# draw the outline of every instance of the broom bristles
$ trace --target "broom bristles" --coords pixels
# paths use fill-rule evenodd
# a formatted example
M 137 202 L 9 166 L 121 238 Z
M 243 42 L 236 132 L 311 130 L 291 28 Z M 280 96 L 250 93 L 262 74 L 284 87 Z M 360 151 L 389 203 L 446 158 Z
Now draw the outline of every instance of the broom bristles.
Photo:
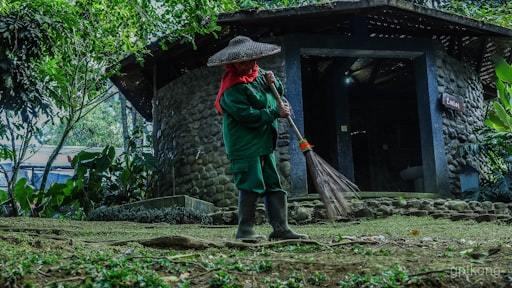
M 356 191 L 359 191 L 358 187 L 343 175 L 331 166 L 314 152 L 311 150 L 305 153 L 308 169 L 315 187 L 320 196 L 320 197 L 326 208 L 328 218 L 332 220 L 342 217 L 348 216 L 351 212 L 348 198 L 360 198 Z

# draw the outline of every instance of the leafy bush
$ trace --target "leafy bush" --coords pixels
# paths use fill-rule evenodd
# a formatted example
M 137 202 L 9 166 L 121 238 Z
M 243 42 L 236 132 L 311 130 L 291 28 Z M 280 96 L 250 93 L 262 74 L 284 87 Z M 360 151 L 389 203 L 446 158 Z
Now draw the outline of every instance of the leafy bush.
M 153 183 L 153 175 L 155 159 L 151 153 L 147 152 L 147 147 L 138 144 L 136 140 L 140 135 L 134 134 L 128 142 L 128 150 L 117 157 L 114 147 L 108 146 L 99 152 L 80 151 L 73 159 L 71 164 L 76 173 L 65 183 L 56 183 L 46 190 L 38 190 L 28 184 L 27 179 L 23 178 L 17 181 L 13 186 L 13 196 L 23 215 L 32 216 L 52 217 L 58 215 L 73 215 L 74 218 L 78 217 L 75 212 L 81 209 L 86 213 L 101 205 L 110 205 L 121 204 L 141 200 L 151 191 Z M 11 198 L 6 191 L 0 190 L 0 207 Z M 72 209 L 66 213 L 60 213 L 59 207 L 66 205 Z
M 107 177 L 107 182 L 105 186 L 105 196 L 103 200 L 103 205 L 108 205 L 121 204 L 141 200 L 147 197 L 151 192 L 153 188 L 154 178 L 154 171 L 156 167 L 156 158 L 149 152 L 151 147 L 142 145 L 138 141 L 143 135 L 143 131 L 139 127 L 128 141 L 127 151 L 121 154 L 113 163 L 109 169 L 110 177 Z
M 485 122 L 486 126 L 490 127 L 494 132 L 489 134 L 488 140 L 486 142 L 486 155 L 490 162 L 491 166 L 496 173 L 489 183 L 485 183 L 480 191 L 479 200 L 485 200 L 507 202 L 512 202 L 512 141 L 512 66 L 506 63 L 504 59 L 500 59 L 497 63 L 496 70 L 497 79 L 496 84 L 498 92 L 498 99 L 493 101 L 491 110 L 488 117 Z
M 482 188 L 474 194 L 468 193 L 468 196 L 475 200 L 508 202 L 512 201 L 512 164 L 511 160 L 512 152 L 512 66 L 506 63 L 505 59 L 498 59 L 496 66 L 496 73 L 497 79 L 496 83 L 498 98 L 491 102 L 487 118 L 484 123 L 486 127 L 478 131 L 478 143 L 464 145 L 461 149 L 460 157 L 464 157 L 468 155 L 479 155 L 488 160 L 487 164 L 491 171 L 491 175 L 484 175 L 483 179 Z
M 69 181 L 65 184 L 57 183 L 53 185 L 48 190 L 44 191 L 37 190 L 33 186 L 29 184 L 27 178 L 20 178 L 14 186 L 13 193 L 16 204 L 21 211 L 21 214 L 27 216 L 35 216 L 52 217 L 63 204 L 68 204 L 73 207 L 77 203 L 71 203 L 71 196 L 76 183 L 72 181 Z M 10 200 L 7 192 L 0 190 L 0 206 L 4 205 Z M 9 215 L 11 211 L 6 210 L 1 214 Z M 8 209 L 6 206 L 4 209 Z
M 498 95 L 498 99 L 492 102 L 492 110 L 491 110 L 488 117 L 485 122 L 486 125 L 498 132 L 505 133 L 512 133 L 512 67 L 503 59 L 497 60 L 496 71 L 497 79 L 496 83 Z
M 212 220 L 210 216 L 203 214 L 191 209 L 182 207 L 158 209 L 148 209 L 140 207 L 134 208 L 129 208 L 121 206 L 111 207 L 102 206 L 92 211 L 88 216 L 88 220 L 95 221 L 129 221 L 145 223 L 160 223 L 160 222 L 172 224 L 211 224 Z
M 152 189 L 154 165 L 155 161 L 153 155 L 145 150 L 144 147 L 138 145 L 134 137 L 129 139 L 127 151 L 123 153 L 116 158 L 114 147 L 110 146 L 105 147 L 101 152 L 94 152 L 82 151 L 75 156 L 72 161 L 72 166 L 75 170 L 75 174 L 67 183 L 54 185 L 48 190 L 72 189 L 72 197 L 80 202 L 86 213 L 101 205 L 109 205 L 122 204 L 137 201 L 144 199 L 147 193 Z

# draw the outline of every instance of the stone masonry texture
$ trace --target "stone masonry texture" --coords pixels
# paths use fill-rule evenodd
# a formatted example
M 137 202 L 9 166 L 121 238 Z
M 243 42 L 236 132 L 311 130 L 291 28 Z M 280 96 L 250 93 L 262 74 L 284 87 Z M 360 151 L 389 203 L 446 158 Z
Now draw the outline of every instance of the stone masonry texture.
M 443 131 L 447 163 L 449 174 L 449 189 L 452 194 L 457 195 L 460 193 L 460 182 L 458 178 L 458 173 L 463 167 L 467 165 L 471 166 L 477 170 L 484 176 L 490 173 L 488 168 L 483 164 L 488 162 L 476 155 L 465 155 L 461 154 L 461 149 L 463 145 L 474 144 L 478 142 L 476 131 L 482 127 L 485 115 L 485 106 L 483 96 L 483 88 L 479 76 L 471 66 L 456 59 L 450 56 L 443 49 L 437 49 L 436 60 L 438 79 L 438 89 L 440 98 L 445 93 L 459 97 L 464 101 L 464 111 L 460 112 L 453 110 L 443 109 Z

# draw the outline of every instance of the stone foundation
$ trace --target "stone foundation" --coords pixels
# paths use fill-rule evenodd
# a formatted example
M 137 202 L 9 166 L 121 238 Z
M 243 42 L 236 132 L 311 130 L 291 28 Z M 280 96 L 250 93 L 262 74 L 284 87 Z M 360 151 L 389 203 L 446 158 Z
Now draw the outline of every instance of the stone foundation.
M 355 200 L 351 205 L 353 212 L 352 218 L 340 219 L 340 221 L 350 221 L 358 219 L 366 219 L 383 218 L 394 215 L 417 216 L 430 216 L 436 218 L 447 218 L 455 221 L 460 220 L 474 220 L 478 222 L 495 220 L 510 221 L 512 218 L 512 203 L 487 202 L 453 200 L 447 199 L 423 199 L 371 198 L 373 199 Z M 288 206 L 289 220 L 290 224 L 309 224 L 326 222 L 327 220 L 324 204 L 319 200 L 310 201 L 290 202 Z M 215 225 L 237 225 L 237 206 L 232 206 L 215 213 L 210 214 Z M 262 224 L 266 222 L 265 210 L 263 204 L 259 204 L 257 210 L 257 224 Z

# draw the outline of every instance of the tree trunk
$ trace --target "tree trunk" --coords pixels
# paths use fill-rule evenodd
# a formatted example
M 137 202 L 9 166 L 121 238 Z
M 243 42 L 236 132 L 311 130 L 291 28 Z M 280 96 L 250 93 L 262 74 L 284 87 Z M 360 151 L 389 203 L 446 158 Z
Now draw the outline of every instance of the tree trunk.
M 132 106 L 131 110 L 132 118 L 132 123 L 133 131 L 136 131 L 137 129 L 141 129 L 142 132 L 143 130 L 142 131 L 143 122 L 142 117 L 141 117 L 133 106 Z M 138 139 L 135 139 L 136 143 L 138 147 L 142 146 L 143 142 L 143 135 L 140 135 Z
M 143 134 L 144 134 L 143 139 L 143 145 L 144 145 L 148 144 L 146 138 L 147 140 L 147 136 L 150 135 L 149 129 L 148 128 L 147 123 L 144 123 L 144 120 L 140 119 L 142 120 Z
M 70 122 L 68 122 L 60 139 L 57 145 L 52 152 L 46 164 L 44 172 L 42 176 L 41 184 L 39 188 L 40 192 L 44 192 L 49 173 L 54 162 L 61 150 L 67 137 L 71 131 L 72 130 L 72 126 Z
M 14 196 L 14 187 L 16 182 L 14 177 L 16 177 L 15 172 L 14 174 L 15 167 L 17 163 L 17 154 L 15 142 L 15 137 L 13 128 L 10 121 L 11 115 L 8 115 L 8 113 L 6 110 L 4 113 L 6 124 L 7 129 L 9 132 L 11 143 L 11 148 L 13 155 L 11 161 L 12 161 L 11 172 L 13 174 L 9 177 L 7 172 L 5 172 L 5 178 L 6 176 L 8 194 L 10 198 L 10 202 L 12 210 L 12 215 L 15 217 L 19 216 L 19 214 Z
M 119 94 L 121 105 L 121 122 L 122 126 L 123 142 L 124 151 L 126 152 L 128 147 L 128 140 L 129 136 L 127 118 L 127 106 L 126 99 L 123 94 Z
M 22 146 L 20 146 L 20 150 L 15 154 L 17 155 L 15 161 L 13 162 L 11 179 L 8 183 L 8 192 L 11 199 L 11 206 L 13 210 L 13 216 L 19 216 L 19 212 L 15 203 L 16 203 L 14 196 L 14 189 L 17 182 L 17 179 L 22 162 L 26 154 L 28 147 L 28 142 L 32 138 L 28 131 L 27 133 Z M 14 145 L 12 149 L 15 149 Z
M 16 217 L 20 215 L 19 214 L 14 196 L 13 186 L 11 182 L 9 182 L 7 187 L 9 198 L 10 196 L 10 203 L 12 211 L 12 216 Z

